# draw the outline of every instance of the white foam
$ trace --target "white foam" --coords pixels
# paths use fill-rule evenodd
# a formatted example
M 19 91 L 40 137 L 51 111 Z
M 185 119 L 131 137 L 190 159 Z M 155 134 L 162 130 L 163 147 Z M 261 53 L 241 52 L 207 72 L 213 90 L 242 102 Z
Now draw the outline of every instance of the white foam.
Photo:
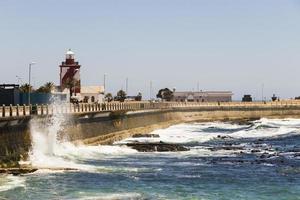
M 25 178 L 23 177 L 10 175 L 6 175 L 2 176 L 1 174 L 0 179 L 0 192 L 2 192 L 14 189 L 20 187 L 25 187 Z
M 47 125 L 41 128 L 40 120 L 36 119 L 31 120 L 30 129 L 31 127 L 32 145 L 32 149 L 29 155 L 32 166 L 45 169 L 50 168 L 56 169 L 61 168 L 69 168 L 92 171 L 99 171 L 99 168 L 91 165 L 82 164 L 81 160 L 96 159 L 102 159 L 109 154 L 110 156 L 117 155 L 126 155 L 131 153 L 135 153 L 136 151 L 127 147 L 113 146 L 93 146 L 75 145 L 69 142 L 60 140 L 60 135 L 59 134 L 65 122 L 68 120 L 65 115 L 59 114 L 54 114 L 49 121 Z
M 290 134 L 299 134 L 299 128 L 294 126 L 300 126 L 300 119 L 286 119 L 282 120 L 276 119 L 262 119 L 254 122 L 254 126 L 250 127 L 249 125 L 240 125 L 220 122 L 206 123 L 183 124 L 172 126 L 166 129 L 160 129 L 152 132 L 151 134 L 157 134 L 161 137 L 157 138 L 131 138 L 121 141 L 125 143 L 134 141 L 145 142 L 156 142 L 160 141 L 170 143 L 188 143 L 195 142 L 202 143 L 210 140 L 215 138 L 219 136 L 229 136 L 235 138 L 255 138 L 272 137 L 285 135 Z M 256 128 L 262 125 L 269 126 L 279 126 L 274 128 L 266 128 L 258 129 Z M 213 132 L 212 131 L 206 132 L 208 131 L 204 130 L 210 127 L 217 129 Z M 229 132 L 225 132 L 219 129 L 232 130 Z
M 89 200 L 134 200 L 143 199 L 141 194 L 137 193 L 120 193 L 110 194 L 104 193 L 100 193 L 96 195 L 98 196 L 89 196 L 87 195 L 83 197 L 80 197 L 80 199 Z

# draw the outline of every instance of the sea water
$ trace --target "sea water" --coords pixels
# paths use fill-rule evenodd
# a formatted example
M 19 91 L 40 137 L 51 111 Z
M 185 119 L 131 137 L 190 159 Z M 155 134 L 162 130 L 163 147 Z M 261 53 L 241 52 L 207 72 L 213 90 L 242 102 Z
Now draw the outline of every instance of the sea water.
M 59 131 L 65 119 L 61 116 L 56 116 L 47 130 L 41 131 L 35 129 L 36 125 L 32 123 L 32 130 L 33 148 L 30 154 L 30 164 L 41 169 L 33 173 L 20 176 L 0 175 L 0 199 L 138 199 L 292 199 L 300 199 L 300 119 L 262 119 L 246 124 L 240 124 L 228 122 L 193 123 L 175 125 L 165 129 L 156 130 L 151 134 L 158 134 L 160 138 L 129 138 L 113 145 L 95 146 L 74 145 L 64 140 L 58 139 Z M 155 152 L 149 153 L 139 152 L 121 144 L 136 141 L 145 142 L 157 142 L 176 143 L 188 147 L 191 151 L 179 152 Z M 66 167 L 73 170 L 65 170 Z

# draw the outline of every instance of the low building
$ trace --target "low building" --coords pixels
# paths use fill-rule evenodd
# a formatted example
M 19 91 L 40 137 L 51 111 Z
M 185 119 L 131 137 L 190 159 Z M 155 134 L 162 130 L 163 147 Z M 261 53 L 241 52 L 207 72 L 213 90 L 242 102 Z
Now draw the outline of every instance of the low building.
M 80 96 L 80 101 L 87 103 L 102 103 L 104 100 L 104 95 L 105 89 L 104 91 L 104 86 L 81 86 L 81 90 L 80 94 L 76 94 Z
M 243 102 L 252 102 L 252 96 L 248 94 L 247 94 L 243 96 L 242 101 Z
M 179 92 L 181 91 L 177 91 L 173 92 L 173 101 L 182 102 L 228 102 L 232 101 L 232 99 L 233 93 L 230 91 L 207 91 L 191 92 L 187 91 Z
M 0 85 L 0 105 L 16 105 L 20 103 L 20 98 L 19 85 L 13 84 L 4 84 Z

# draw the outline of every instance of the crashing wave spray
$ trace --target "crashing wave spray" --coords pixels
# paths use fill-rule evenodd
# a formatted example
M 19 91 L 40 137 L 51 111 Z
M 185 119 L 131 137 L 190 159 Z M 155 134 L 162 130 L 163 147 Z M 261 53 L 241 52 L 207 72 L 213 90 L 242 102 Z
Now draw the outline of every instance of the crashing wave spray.
M 29 155 L 30 161 L 32 166 L 37 168 L 58 169 L 71 168 L 75 169 L 93 171 L 97 170 L 94 166 L 86 164 L 82 164 L 84 160 L 89 159 L 93 159 L 97 158 L 99 159 L 104 158 L 107 156 L 114 156 L 125 155 L 133 153 L 136 153 L 136 151 L 127 147 L 109 146 L 86 146 L 82 145 L 76 146 L 66 139 L 67 138 L 61 139 L 63 138 L 61 134 L 64 128 L 64 125 L 70 120 L 67 115 L 55 112 L 46 120 L 37 118 L 31 120 L 30 124 L 32 144 L 32 149 Z M 62 105 L 62 104 L 54 102 L 51 106 L 58 107 Z
M 61 145 L 62 141 L 60 141 L 60 137 L 59 133 L 63 130 L 63 124 L 68 120 L 66 115 L 54 111 L 53 115 L 47 118 L 46 122 L 42 119 L 35 118 L 31 120 L 30 125 L 31 134 L 32 140 L 32 149 L 29 155 L 30 156 L 30 160 L 33 166 L 40 167 L 61 167 L 63 159 L 60 159 L 56 156 L 61 155 L 60 149 L 61 151 Z M 50 105 L 54 107 L 62 105 L 54 101 L 54 102 Z

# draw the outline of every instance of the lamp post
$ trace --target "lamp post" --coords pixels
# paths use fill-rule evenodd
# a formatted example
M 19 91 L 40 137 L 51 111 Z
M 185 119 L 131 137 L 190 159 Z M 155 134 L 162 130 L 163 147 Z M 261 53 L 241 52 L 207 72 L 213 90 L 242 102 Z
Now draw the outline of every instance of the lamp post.
M 150 88 L 149 95 L 150 95 L 149 99 L 151 102 L 152 98 L 153 84 L 153 83 L 154 82 L 150 81 L 150 86 L 149 90 Z
M 36 64 L 36 62 L 32 62 L 30 63 L 29 64 L 29 84 L 28 88 L 29 86 L 28 91 L 28 104 L 30 107 L 31 101 L 30 103 L 31 98 L 30 100 L 31 88 L 31 69 L 32 65 Z
M 262 85 L 262 92 L 261 90 L 262 94 L 262 103 L 264 100 L 264 82 Z
M 105 72 L 103 79 L 104 93 L 105 96 L 106 86 L 106 78 L 107 74 Z

